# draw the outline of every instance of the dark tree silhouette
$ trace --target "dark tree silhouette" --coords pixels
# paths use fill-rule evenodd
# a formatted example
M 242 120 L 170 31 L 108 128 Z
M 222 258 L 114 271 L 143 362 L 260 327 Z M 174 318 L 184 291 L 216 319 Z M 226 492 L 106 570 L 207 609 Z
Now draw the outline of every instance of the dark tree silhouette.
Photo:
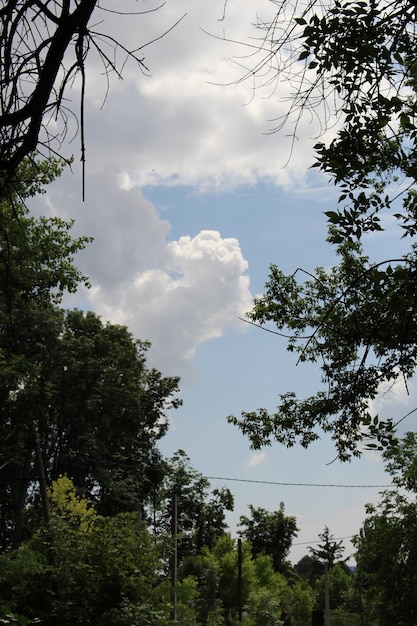
M 327 526 L 325 526 L 324 531 L 319 536 L 322 542 L 315 548 L 309 546 L 309 550 L 312 556 L 319 561 L 326 562 L 331 569 L 337 562 L 342 561 L 341 557 L 345 549 L 343 545 L 343 540 L 336 541 Z

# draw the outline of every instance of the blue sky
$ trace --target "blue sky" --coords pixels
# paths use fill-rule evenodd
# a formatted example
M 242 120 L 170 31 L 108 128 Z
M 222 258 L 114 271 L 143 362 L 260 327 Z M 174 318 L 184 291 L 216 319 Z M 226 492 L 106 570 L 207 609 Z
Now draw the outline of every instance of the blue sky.
M 86 202 L 82 203 L 77 137 L 63 149 L 75 156 L 73 172 L 66 172 L 48 191 L 47 195 L 34 201 L 33 211 L 75 218 L 74 233 L 94 236 L 94 242 L 78 256 L 78 266 L 91 277 L 92 289 L 67 300 L 65 304 L 94 310 L 106 320 L 126 324 L 136 337 L 153 341 L 148 361 L 164 373 L 181 375 L 183 406 L 172 415 L 170 429 L 160 448 L 168 456 L 181 447 L 189 456 L 193 467 L 208 476 L 261 482 L 211 481 L 213 487 L 227 485 L 235 495 L 235 512 L 227 518 L 234 533 L 240 515 L 247 515 L 249 504 L 275 511 L 283 500 L 288 515 L 296 515 L 300 531 L 290 557 L 297 562 L 327 525 L 336 537 L 349 537 L 357 532 L 364 517 L 364 503 L 378 500 L 378 489 L 271 485 L 264 482 L 363 485 L 388 484 L 379 455 L 367 453 L 349 464 L 331 463 L 336 453 L 327 437 L 307 450 L 274 446 L 258 452 L 251 451 L 247 440 L 225 420 L 228 415 L 263 407 L 273 411 L 280 393 L 293 390 L 303 396 L 316 391 L 320 373 L 312 366 L 295 366 L 294 356 L 286 352 L 284 340 L 238 320 L 250 308 L 252 296 L 261 293 L 272 262 L 288 273 L 299 267 L 309 270 L 334 263 L 334 252 L 326 242 L 325 211 L 334 208 L 338 192 L 314 171 L 309 170 L 318 133 L 318 123 L 306 116 L 297 130 L 297 138 L 291 154 L 291 125 L 271 135 L 272 119 L 285 111 L 285 98 L 291 94 L 291 86 L 283 82 L 275 92 L 239 79 L 256 58 L 243 56 L 254 49 L 225 42 L 222 37 L 253 44 L 258 32 L 251 27 L 256 17 L 252 2 L 230 1 L 223 21 L 224 0 L 169 0 L 161 10 L 145 16 L 96 15 L 97 21 L 104 19 L 103 29 L 134 47 L 146 43 L 184 16 L 180 24 L 164 38 L 144 49 L 151 76 L 142 76 L 133 64 L 126 64 L 123 81 L 112 79 L 108 97 L 97 59 L 92 58 L 87 68 L 86 132 L 87 152 Z M 376 400 L 377 409 L 402 417 L 413 405 L 402 389 L 396 389 Z M 367 242 L 375 259 L 383 259 L 401 244 L 391 232 Z M 266 0 L 257 5 L 258 13 L 267 17 L 274 5 Z M 73 84 L 73 104 L 76 109 L 79 85 Z

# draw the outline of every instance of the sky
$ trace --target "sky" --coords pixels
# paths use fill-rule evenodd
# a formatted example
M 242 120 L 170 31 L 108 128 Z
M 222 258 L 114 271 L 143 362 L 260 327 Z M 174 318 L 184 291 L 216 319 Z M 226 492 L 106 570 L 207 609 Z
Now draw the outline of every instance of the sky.
M 308 271 L 335 263 L 334 251 L 326 242 L 326 210 L 335 209 L 338 193 L 330 183 L 310 168 L 320 128 L 316 119 L 304 115 L 293 142 L 294 122 L 272 134 L 292 92 L 290 82 L 272 83 L 265 71 L 255 80 L 249 71 L 262 58 L 255 53 L 260 34 L 253 24 L 270 16 L 274 5 L 268 0 L 256 2 L 234 0 L 168 0 L 160 9 L 146 14 L 124 16 L 96 10 L 90 24 L 132 48 L 142 48 L 147 69 L 142 73 L 134 62 L 126 61 L 122 80 L 111 74 L 108 82 L 98 57 L 91 56 L 87 65 L 87 88 L 85 106 L 86 172 L 85 202 L 82 198 L 79 133 L 71 116 L 63 152 L 74 157 L 73 167 L 48 188 L 47 194 L 33 200 L 32 212 L 75 219 L 73 234 L 93 236 L 95 240 L 77 256 L 77 266 L 90 277 L 92 287 L 66 299 L 65 306 L 96 311 L 104 320 L 127 325 L 135 337 L 152 341 L 147 362 L 167 375 L 180 375 L 183 406 L 170 415 L 170 429 L 159 446 L 166 457 L 183 448 L 194 468 L 209 478 L 212 488 L 228 486 L 235 497 L 235 510 L 227 518 L 231 532 L 235 535 L 240 516 L 249 514 L 248 504 L 275 512 L 283 501 L 286 514 L 296 516 L 299 530 L 289 557 L 296 563 L 327 525 L 335 538 L 346 538 L 346 557 L 353 552 L 348 538 L 357 533 L 365 517 L 364 504 L 379 501 L 380 486 L 391 483 L 378 454 L 369 452 L 347 464 L 338 463 L 333 443 L 326 436 L 306 450 L 276 445 L 254 452 L 238 429 L 227 422 L 227 416 L 264 407 L 273 412 L 281 392 L 294 391 L 302 396 L 314 393 L 319 384 L 319 371 L 311 365 L 297 366 L 283 339 L 242 322 L 254 296 L 261 294 L 272 262 L 288 273 L 299 267 Z M 381 395 L 376 402 L 380 414 L 403 415 L 412 409 L 413 384 L 408 397 L 401 387 Z M 367 242 L 375 259 L 383 259 L 401 244 L 389 230 Z M 143 11 L 159 6 L 151 0 L 125 1 L 124 10 Z M 68 104 L 77 113 L 79 84 L 74 83 Z M 119 49 L 117 61 L 122 66 L 125 60 Z M 405 421 L 404 430 L 412 428 L 411 421 Z

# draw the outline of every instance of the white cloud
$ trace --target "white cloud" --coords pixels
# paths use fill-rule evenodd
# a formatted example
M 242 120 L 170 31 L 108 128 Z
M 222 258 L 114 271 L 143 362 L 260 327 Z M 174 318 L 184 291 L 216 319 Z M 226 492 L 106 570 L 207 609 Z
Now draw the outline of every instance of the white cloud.
M 242 254 L 238 240 L 234 238 L 223 238 L 218 231 L 205 230 L 192 237 L 185 235 L 174 241 L 168 239 L 170 227 L 168 221 L 161 219 L 153 205 L 145 199 L 138 188 L 120 189 L 120 173 L 114 168 L 108 167 L 88 181 L 88 200 L 85 205 L 81 204 L 79 189 L 74 187 L 74 178 L 66 174 L 50 189 L 46 198 L 50 211 L 65 217 L 76 217 L 75 233 L 93 235 L 94 241 L 76 258 L 76 263 L 91 279 L 92 289 L 82 295 L 82 307 L 94 310 L 106 320 L 127 325 L 135 337 L 152 341 L 149 362 L 169 374 L 182 374 L 186 371 L 195 352 L 204 341 L 220 337 L 228 327 L 243 330 L 237 318 L 250 308 L 251 296 L 249 289 L 248 265 Z M 44 211 L 45 197 L 40 197 L 34 206 L 38 213 Z M 79 306 L 79 295 L 67 305 Z
M 249 458 L 247 463 L 248 467 L 256 467 L 264 463 L 266 459 L 266 453 L 264 452 L 256 452 L 252 454 L 251 454 Z
M 414 428 L 412 420 L 416 418 L 414 413 L 407 414 L 415 409 L 415 403 L 416 379 L 412 378 L 405 381 L 403 377 L 399 376 L 398 380 L 393 383 L 382 383 L 377 396 L 369 405 L 371 415 L 378 415 L 381 420 L 392 419 L 394 423 L 399 422 L 397 433 L 399 437 L 406 431 Z
M 312 161 L 312 151 L 319 129 L 315 120 L 307 119 L 297 130 L 297 138 L 292 148 L 292 125 L 277 134 L 267 134 L 287 108 L 283 100 L 290 96 L 292 88 L 288 81 L 280 84 L 277 93 L 271 93 L 271 89 L 255 89 L 251 80 L 240 82 L 246 68 L 256 63 L 252 48 L 225 41 L 248 42 L 254 45 L 259 34 L 253 27 L 257 10 L 265 20 L 274 8 L 273 3 L 267 1 L 255 9 L 252 3 L 227 2 L 226 20 L 221 21 L 225 1 L 189 0 L 168 1 L 160 10 L 145 16 L 120 17 L 104 13 L 106 21 L 102 28 L 130 47 L 135 48 L 160 35 L 184 15 L 184 19 L 169 33 L 143 50 L 151 77 L 144 77 L 133 62 L 126 63 L 122 82 L 111 76 L 109 94 L 98 59 L 91 58 L 88 67 L 86 114 L 87 168 L 101 170 L 107 163 L 116 163 L 137 184 L 181 184 L 222 189 L 265 179 L 287 186 L 299 185 Z M 76 151 L 75 143 L 70 145 L 71 150 Z M 291 161 L 285 167 L 292 149 Z
M 220 337 L 228 326 L 237 326 L 237 319 L 250 305 L 249 279 L 245 274 L 247 264 L 243 257 L 237 239 L 223 239 L 217 231 L 202 231 L 193 238 L 184 235 L 177 241 L 167 243 L 161 265 L 137 274 L 129 284 L 123 282 L 112 294 L 99 288 L 93 293 L 92 303 L 97 311 L 105 311 L 106 317 L 118 318 L 131 329 L 136 335 L 150 340 L 153 346 L 152 359 L 166 371 L 172 372 L 184 369 L 199 346 L 205 341 Z

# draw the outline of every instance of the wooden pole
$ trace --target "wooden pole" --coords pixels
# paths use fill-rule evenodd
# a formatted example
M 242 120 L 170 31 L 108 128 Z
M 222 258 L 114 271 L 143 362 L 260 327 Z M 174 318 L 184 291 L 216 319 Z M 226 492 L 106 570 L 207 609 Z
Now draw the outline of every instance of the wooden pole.
M 242 622 L 243 616 L 242 617 L 243 600 L 243 596 L 242 573 L 242 542 L 240 538 L 238 540 L 238 600 L 239 618 L 239 622 Z
M 178 522 L 177 501 L 177 497 L 176 493 L 173 497 L 172 508 L 172 534 L 173 546 L 171 566 L 171 620 L 174 625 L 177 621 L 177 579 L 178 559 L 177 540 Z
M 42 502 L 45 521 L 48 527 L 50 526 L 50 515 L 48 498 L 47 489 L 47 483 L 45 473 L 42 453 L 39 434 L 37 428 L 35 428 L 35 443 L 37 463 L 38 464 L 39 480 L 40 490 Z
M 326 561 L 324 564 L 325 592 L 325 626 L 330 626 L 330 610 L 329 589 L 329 569 L 328 564 Z

